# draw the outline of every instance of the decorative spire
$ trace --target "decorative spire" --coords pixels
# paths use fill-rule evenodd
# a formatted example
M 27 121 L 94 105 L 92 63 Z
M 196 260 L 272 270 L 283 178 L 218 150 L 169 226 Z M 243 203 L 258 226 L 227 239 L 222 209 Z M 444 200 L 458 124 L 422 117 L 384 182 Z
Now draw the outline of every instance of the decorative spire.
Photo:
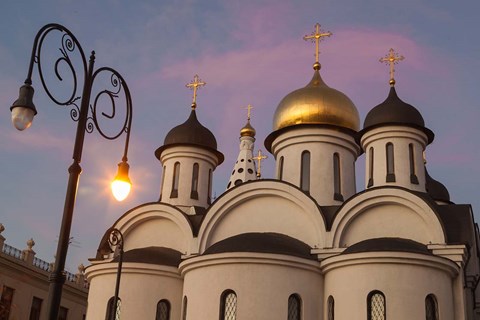
M 261 161 L 268 158 L 267 157 L 267 156 L 262 154 L 261 150 L 259 148 L 258 153 L 259 154 L 255 157 L 252 157 L 253 160 L 257 160 L 258 165 L 257 174 L 257 178 L 260 178 L 261 176 Z
M 253 109 L 253 106 L 249 104 L 246 108 L 247 110 L 247 122 L 245 126 L 240 130 L 240 134 L 243 138 L 243 136 L 247 136 L 254 137 L 256 133 L 256 130 L 252 127 L 250 123 L 251 115 L 251 109 Z
M 207 85 L 206 84 L 206 82 L 203 82 L 199 77 L 196 73 L 191 83 L 186 84 L 186 87 L 192 89 L 193 91 L 193 97 L 192 104 L 191 106 L 193 110 L 196 108 L 196 101 L 197 91 L 199 87 Z
M 390 66 L 390 77 L 389 83 L 392 88 L 395 84 L 394 74 L 395 72 L 394 65 L 401 61 L 405 59 L 404 56 L 402 56 L 395 52 L 393 48 L 390 48 L 389 53 L 384 57 L 379 59 L 379 61 L 385 63 L 385 64 Z
M 317 22 L 315 25 L 315 31 L 310 35 L 306 35 L 302 38 L 306 41 L 310 40 L 311 42 L 315 42 L 315 54 L 316 60 L 313 66 L 314 70 L 319 70 L 321 66 L 319 62 L 319 56 L 320 52 L 319 47 L 319 42 L 323 40 L 324 37 L 329 37 L 333 34 L 330 31 L 324 32 L 320 29 L 321 25 Z

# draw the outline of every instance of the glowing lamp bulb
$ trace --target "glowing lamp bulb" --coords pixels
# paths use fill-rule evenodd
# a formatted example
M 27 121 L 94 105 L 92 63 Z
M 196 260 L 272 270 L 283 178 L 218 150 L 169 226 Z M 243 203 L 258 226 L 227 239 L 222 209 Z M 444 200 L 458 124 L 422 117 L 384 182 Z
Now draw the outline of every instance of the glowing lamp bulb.
M 114 180 L 111 184 L 112 192 L 114 196 L 117 201 L 123 201 L 128 195 L 131 189 L 131 185 L 129 182 L 125 181 L 118 180 Z
M 117 201 L 123 201 L 128 195 L 131 189 L 131 182 L 128 175 L 129 166 L 126 161 L 122 161 L 122 162 L 118 164 L 118 171 L 116 176 L 114 180 L 111 184 L 112 192 Z

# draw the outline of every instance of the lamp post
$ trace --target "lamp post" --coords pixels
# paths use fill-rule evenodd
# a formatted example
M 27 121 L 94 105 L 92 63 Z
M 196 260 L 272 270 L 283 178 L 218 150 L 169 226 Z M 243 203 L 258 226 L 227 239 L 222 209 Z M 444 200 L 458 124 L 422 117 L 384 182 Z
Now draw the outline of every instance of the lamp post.
M 113 320 L 117 319 L 116 315 L 118 310 L 119 293 L 121 274 L 122 267 L 123 261 L 123 255 L 124 251 L 123 246 L 124 246 L 123 235 L 119 229 L 113 228 L 110 232 L 108 238 L 108 243 L 110 247 L 110 251 L 114 253 L 118 251 L 118 265 L 116 278 L 115 293 L 113 302 L 111 306 L 110 312 L 111 318 L 108 320 Z
M 94 71 L 95 51 L 91 53 L 88 63 L 83 50 L 75 36 L 64 26 L 57 24 L 47 24 L 39 30 L 34 41 L 27 77 L 20 89 L 19 97 L 13 104 L 11 108 L 13 125 L 19 130 L 24 130 L 30 126 L 37 111 L 33 102 L 32 72 L 35 64 L 37 64 L 40 79 L 43 87 L 50 99 L 59 106 L 71 107 L 70 116 L 77 124 L 73 155 L 73 162 L 68 170 L 69 176 L 54 268 L 49 278 L 50 283 L 47 310 L 49 320 L 57 320 L 65 277 L 64 270 L 70 236 L 70 232 L 80 175 L 82 170 L 80 166 L 84 141 L 85 132 L 91 133 L 95 128 L 105 139 L 116 140 L 122 133 L 126 133 L 125 145 L 122 160 L 118 165 L 118 172 L 114 182 L 112 188 L 124 187 L 123 192 L 114 191 L 114 195 L 121 201 L 129 194 L 131 183 L 128 174 L 129 166 L 127 162 L 127 158 L 132 118 L 132 105 L 130 93 L 127 85 L 122 76 L 114 69 L 107 67 L 101 67 Z M 49 89 L 43 74 L 41 50 L 46 36 L 51 33 L 61 33 L 61 40 L 60 53 L 54 65 L 56 79 L 62 82 L 61 71 L 65 70 L 72 72 L 73 86 L 70 97 L 64 99 L 57 99 Z M 103 131 L 99 125 L 98 116 L 102 116 L 106 119 L 115 119 L 117 106 L 114 102 L 123 91 L 126 107 L 125 118 L 119 131 L 112 134 Z M 77 75 L 71 55 L 78 54 L 83 64 L 83 86 L 81 96 L 77 95 Z M 93 83 L 99 74 L 105 74 L 110 76 L 110 82 L 108 88 L 98 92 L 91 103 Z M 97 103 L 104 98 L 111 102 L 110 113 L 102 112 L 97 116 Z M 80 100 L 80 106 L 76 102 Z

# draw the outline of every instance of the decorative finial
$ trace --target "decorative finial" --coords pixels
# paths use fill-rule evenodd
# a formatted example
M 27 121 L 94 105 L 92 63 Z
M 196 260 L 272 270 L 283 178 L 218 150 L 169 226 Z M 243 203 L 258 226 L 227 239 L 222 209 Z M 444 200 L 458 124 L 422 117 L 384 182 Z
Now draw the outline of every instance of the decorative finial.
M 200 79 L 198 75 L 196 74 L 194 77 L 193 81 L 187 84 L 186 85 L 187 88 L 193 89 L 193 99 L 192 104 L 191 106 L 193 110 L 196 108 L 196 101 L 197 91 L 199 87 L 207 85 L 206 84 L 206 82 L 204 82 Z
M 85 269 L 85 267 L 81 262 L 78 266 L 78 269 L 79 273 L 84 273 Z
M 29 250 L 33 250 L 32 249 L 35 244 L 34 240 L 33 239 L 32 237 L 31 239 L 27 241 L 27 246 Z
M 4 225 L 0 223 L 0 235 L 5 229 Z
M 262 154 L 261 150 L 259 148 L 258 153 L 259 154 L 255 157 L 252 157 L 253 160 L 257 160 L 258 164 L 257 173 L 257 178 L 258 180 L 261 176 L 261 161 L 268 158 L 267 157 L 267 156 Z
M 319 70 L 321 66 L 319 62 L 319 56 L 320 52 L 319 47 L 319 42 L 323 40 L 324 37 L 329 37 L 333 34 L 330 31 L 324 32 L 320 29 L 321 25 L 317 22 L 315 25 L 315 31 L 310 35 L 306 35 L 302 38 L 306 41 L 310 40 L 311 42 L 315 42 L 315 54 L 316 60 L 313 66 L 315 70 Z
M 380 59 L 379 61 L 384 63 L 390 66 L 390 77 L 389 83 L 392 88 L 395 84 L 394 74 L 395 72 L 394 65 L 401 61 L 405 59 L 404 56 L 402 56 L 395 52 L 393 48 L 390 48 L 389 53 L 385 57 L 381 58 Z

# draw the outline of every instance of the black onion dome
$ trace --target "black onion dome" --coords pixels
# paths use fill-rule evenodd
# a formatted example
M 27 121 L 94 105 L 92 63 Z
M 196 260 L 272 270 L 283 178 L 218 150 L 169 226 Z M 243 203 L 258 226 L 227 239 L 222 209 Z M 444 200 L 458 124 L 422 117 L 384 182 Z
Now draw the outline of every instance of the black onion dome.
M 219 164 L 223 161 L 224 157 L 223 154 L 217 151 L 217 142 L 212 132 L 198 121 L 195 110 L 193 109 L 190 114 L 189 118 L 184 123 L 177 126 L 170 130 L 166 136 L 164 141 L 164 145 L 158 148 L 155 152 L 155 156 L 159 159 L 162 152 L 170 146 L 181 145 L 194 145 L 212 150 L 217 156 L 219 160 Z
M 448 190 L 443 184 L 436 180 L 431 177 L 426 169 L 425 168 L 426 182 L 426 190 L 427 192 L 434 200 L 446 202 L 450 202 L 450 196 Z
M 386 125 L 396 125 L 394 124 L 412 126 L 421 129 L 427 135 L 429 144 L 433 141 L 434 135 L 432 131 L 425 127 L 425 122 L 420 112 L 413 106 L 401 100 L 398 96 L 394 87 L 392 85 L 388 96 L 385 101 L 373 108 L 367 115 L 364 122 L 363 132 L 370 128 Z
M 409 239 L 399 238 L 376 238 L 364 240 L 350 246 L 341 253 L 343 254 L 347 254 L 369 252 L 384 252 L 388 251 L 399 252 L 404 252 L 417 253 L 431 255 L 431 253 L 428 249 L 426 245 Z
M 312 260 L 315 260 L 315 256 L 310 253 L 311 249 L 309 245 L 301 241 L 283 234 L 273 233 L 244 233 L 219 241 L 208 248 L 204 253 L 204 255 L 221 253 L 242 252 L 267 253 L 276 254 L 280 254 L 299 257 Z

